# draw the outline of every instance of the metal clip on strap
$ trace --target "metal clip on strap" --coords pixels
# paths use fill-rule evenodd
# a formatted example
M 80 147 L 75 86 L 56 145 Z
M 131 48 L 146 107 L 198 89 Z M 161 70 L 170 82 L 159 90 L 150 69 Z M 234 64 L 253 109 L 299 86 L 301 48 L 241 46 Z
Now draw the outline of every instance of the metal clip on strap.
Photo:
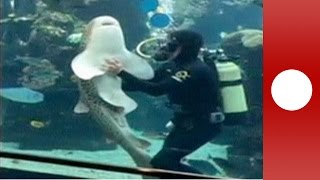
M 214 112 L 210 114 L 210 122 L 214 124 L 223 122 L 225 120 L 225 116 L 224 113 L 220 112 Z

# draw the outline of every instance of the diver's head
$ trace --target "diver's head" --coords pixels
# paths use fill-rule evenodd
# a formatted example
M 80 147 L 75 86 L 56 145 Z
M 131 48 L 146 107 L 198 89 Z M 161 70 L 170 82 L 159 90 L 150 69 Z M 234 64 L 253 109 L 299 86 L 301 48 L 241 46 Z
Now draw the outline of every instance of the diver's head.
M 180 63 L 191 61 L 196 59 L 200 50 L 200 49 L 203 45 L 203 38 L 200 34 L 193 31 L 187 30 L 181 30 L 173 32 L 168 36 L 167 42 L 162 46 L 158 52 L 154 57 L 155 60 L 160 61 L 173 60 L 182 61 L 184 61 Z

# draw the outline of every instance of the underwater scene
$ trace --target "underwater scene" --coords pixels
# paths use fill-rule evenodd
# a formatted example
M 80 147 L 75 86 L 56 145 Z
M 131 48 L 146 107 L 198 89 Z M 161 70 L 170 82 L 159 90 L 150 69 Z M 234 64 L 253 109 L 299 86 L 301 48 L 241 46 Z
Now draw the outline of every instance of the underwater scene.
M 0 0 L 1 59 L 0 68 L 1 75 L 0 100 L 0 147 L 2 151 L 120 166 L 151 168 L 206 175 L 224 178 L 263 179 L 262 93 L 263 61 L 263 0 Z M 1 158 L 0 168 L 87 178 L 114 179 L 136 179 L 147 178 L 139 175 L 42 163 L 6 158 Z

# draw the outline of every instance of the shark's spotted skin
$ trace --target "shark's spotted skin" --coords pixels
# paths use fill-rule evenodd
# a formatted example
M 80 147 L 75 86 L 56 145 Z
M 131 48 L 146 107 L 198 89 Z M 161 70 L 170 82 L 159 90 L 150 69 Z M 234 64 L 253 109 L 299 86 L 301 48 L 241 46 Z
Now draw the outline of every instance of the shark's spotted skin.
M 139 138 L 134 135 L 129 126 L 126 119 L 122 109 L 111 105 L 102 100 L 97 94 L 97 91 L 94 84 L 91 80 L 80 80 L 79 78 L 78 82 L 80 93 L 80 99 L 84 104 L 88 106 L 89 111 L 98 124 L 102 127 L 107 136 L 107 138 L 112 140 L 117 143 L 127 151 L 137 165 L 141 167 L 151 167 L 150 163 L 151 157 L 145 152 L 145 148 L 151 144 L 147 141 Z
M 131 52 L 127 50 L 124 39 L 122 30 L 118 21 L 114 18 L 110 16 L 98 16 L 89 22 L 86 35 L 87 40 L 85 49 L 72 60 L 71 67 L 76 76 L 75 81 L 79 84 L 80 99 L 74 110 L 77 113 L 90 113 L 106 134 L 108 139 L 117 143 L 127 151 L 137 165 L 143 167 L 150 167 L 150 157 L 144 150 L 150 143 L 135 136 L 128 124 L 125 115 L 133 110 L 137 107 L 137 103 L 123 92 L 121 86 L 121 78 L 112 74 L 107 73 L 101 68 L 105 63 L 107 59 L 116 58 L 120 60 L 123 65 L 124 69 L 137 77 L 144 79 L 151 79 L 154 75 L 153 69 L 147 62 Z

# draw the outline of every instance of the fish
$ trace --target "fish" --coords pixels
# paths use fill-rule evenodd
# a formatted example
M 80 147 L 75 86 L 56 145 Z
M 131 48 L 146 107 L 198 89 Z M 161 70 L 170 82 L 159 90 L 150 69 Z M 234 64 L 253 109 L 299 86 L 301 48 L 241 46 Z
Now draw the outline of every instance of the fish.
M 123 36 L 123 32 L 119 23 L 116 19 L 110 16 L 98 16 L 89 22 L 85 36 L 86 37 L 86 45 L 85 50 L 76 56 L 71 63 L 71 68 L 76 76 L 83 80 L 92 80 L 97 88 L 98 94 L 102 99 L 111 104 L 118 107 L 122 107 L 124 109 L 124 113 L 127 114 L 131 112 L 137 108 L 137 103 L 122 91 L 121 86 L 122 79 L 115 75 L 108 73 L 101 69 L 107 59 L 115 58 L 119 60 L 123 66 L 123 69 L 138 78 L 146 80 L 154 78 L 154 72 L 150 64 L 146 60 L 127 50 Z
M 24 87 L 12 87 L 10 88 L 0 88 L 0 96 L 6 99 L 13 101 L 13 102 L 28 103 L 32 104 L 37 103 L 44 101 L 44 95 L 40 92 Z
M 80 94 L 79 101 L 74 108 L 74 113 L 90 113 L 95 120 L 105 132 L 108 142 L 112 141 L 120 145 L 131 157 L 137 166 L 142 167 L 151 167 L 150 162 L 151 158 L 146 150 L 151 145 L 150 142 L 135 135 L 128 123 L 126 118 L 126 114 L 134 110 L 138 105 L 121 90 L 121 79 L 114 75 L 109 74 L 99 68 L 104 64 L 105 59 L 116 57 L 121 60 L 125 70 L 140 78 L 148 79 L 153 77 L 154 73 L 150 65 L 144 60 L 130 52 L 126 48 L 122 30 L 118 21 L 114 18 L 110 16 L 98 16 L 89 22 L 85 35 L 86 39 L 85 49 L 72 60 L 71 67 L 75 76 L 71 79 L 77 83 Z
M 15 15 L 16 5 L 16 1 L 15 0 L 11 0 L 9 1 L 10 7 L 10 12 L 12 13 L 8 14 L 8 17 L 14 17 Z
M 52 123 L 49 121 L 45 121 L 34 119 L 35 120 L 31 120 L 30 123 L 30 124 L 33 128 L 40 129 L 44 128 L 50 125 Z
M 225 32 L 220 32 L 219 35 L 221 39 L 225 38 L 228 34 Z

